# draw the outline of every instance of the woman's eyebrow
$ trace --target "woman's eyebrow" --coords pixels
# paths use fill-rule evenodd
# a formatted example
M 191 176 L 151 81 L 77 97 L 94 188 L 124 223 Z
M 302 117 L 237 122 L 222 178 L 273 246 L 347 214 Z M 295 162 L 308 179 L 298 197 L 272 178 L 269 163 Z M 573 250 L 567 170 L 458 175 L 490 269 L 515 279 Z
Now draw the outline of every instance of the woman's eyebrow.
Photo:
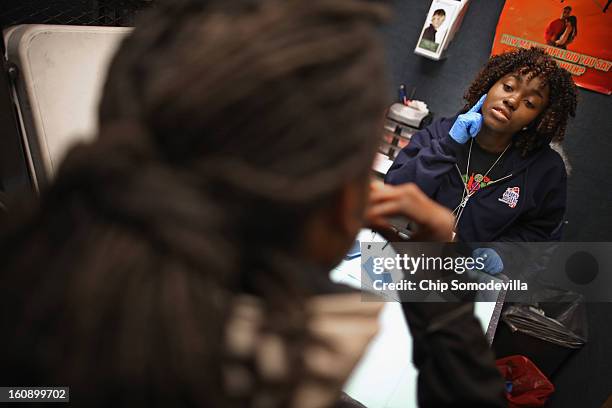
M 530 93 L 535 94 L 541 98 L 542 99 L 544 99 L 544 97 L 542 93 L 536 88 L 536 89 L 531 90 Z
M 541 98 L 541 99 L 545 99 L 543 95 L 538 88 L 534 88 L 527 93 L 532 94 L 534 94 Z M 518 75 L 513 73 L 514 74 L 510 74 L 507 76 L 514 78 L 518 81 L 520 85 L 523 85 L 524 84 L 523 80 L 523 76 Z

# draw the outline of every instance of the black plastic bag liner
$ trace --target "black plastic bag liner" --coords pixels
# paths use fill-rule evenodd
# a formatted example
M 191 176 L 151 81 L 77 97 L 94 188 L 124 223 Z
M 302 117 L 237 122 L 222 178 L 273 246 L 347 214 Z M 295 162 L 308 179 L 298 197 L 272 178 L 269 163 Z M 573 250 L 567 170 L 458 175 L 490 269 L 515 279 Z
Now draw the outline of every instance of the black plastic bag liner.
M 575 349 L 580 348 L 587 342 L 588 337 L 586 309 L 582 296 L 578 294 L 559 289 L 549 287 L 541 289 L 538 298 L 547 300 L 547 302 L 539 302 L 531 304 L 517 304 L 509 306 L 502 314 L 502 319 L 510 328 L 514 332 L 519 332 L 563 347 Z

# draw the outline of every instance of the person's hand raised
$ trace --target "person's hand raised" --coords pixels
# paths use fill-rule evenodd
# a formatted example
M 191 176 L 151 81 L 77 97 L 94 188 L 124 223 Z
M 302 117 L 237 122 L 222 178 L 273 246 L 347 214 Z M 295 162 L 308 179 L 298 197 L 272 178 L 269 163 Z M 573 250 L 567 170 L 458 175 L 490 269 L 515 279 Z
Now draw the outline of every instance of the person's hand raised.
M 455 122 L 449 132 L 450 137 L 460 144 L 464 144 L 471 138 L 475 137 L 480 131 L 482 126 L 483 118 L 481 113 L 481 109 L 487 95 L 485 93 L 479 100 L 469 111 L 458 116 Z
M 411 221 L 416 227 L 410 239 L 416 241 L 434 241 L 447 242 L 452 240 L 454 219 L 450 211 L 429 198 L 414 183 L 409 183 L 397 186 L 387 185 L 377 182 L 371 184 L 370 205 L 366 215 L 366 222 L 368 227 L 378 232 L 389 241 L 397 241 L 401 239 L 389 221 L 390 218 L 404 217 L 406 225 Z

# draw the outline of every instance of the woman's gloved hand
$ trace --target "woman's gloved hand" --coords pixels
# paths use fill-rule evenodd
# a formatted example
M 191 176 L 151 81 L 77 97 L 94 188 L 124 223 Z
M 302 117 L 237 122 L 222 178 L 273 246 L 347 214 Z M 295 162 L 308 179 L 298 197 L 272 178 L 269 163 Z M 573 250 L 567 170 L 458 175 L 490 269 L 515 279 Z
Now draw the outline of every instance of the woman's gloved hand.
M 478 258 L 482 258 L 482 261 L 485 267 L 481 268 L 476 267 L 475 269 L 485 272 L 491 275 L 495 275 L 502 272 L 504 268 L 504 265 L 502 260 L 498 253 L 494 249 L 488 248 L 478 248 L 473 251 L 472 256 L 474 259 Z
M 450 137 L 460 144 L 466 143 L 470 137 L 475 137 L 479 132 L 482 126 L 483 119 L 480 110 L 487 96 L 485 93 L 479 100 L 469 111 L 464 114 L 459 115 L 449 132 Z

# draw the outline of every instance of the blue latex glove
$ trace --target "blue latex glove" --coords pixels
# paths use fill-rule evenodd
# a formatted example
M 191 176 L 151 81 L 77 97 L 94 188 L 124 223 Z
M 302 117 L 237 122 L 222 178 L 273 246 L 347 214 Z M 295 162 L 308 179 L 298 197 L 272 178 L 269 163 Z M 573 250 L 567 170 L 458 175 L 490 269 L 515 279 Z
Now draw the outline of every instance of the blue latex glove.
M 464 114 L 459 115 L 449 132 L 450 137 L 459 143 L 462 144 L 466 143 L 470 137 L 475 137 L 479 132 L 482 126 L 483 119 L 480 110 L 487 96 L 485 93 L 479 100 L 469 111 Z
M 482 269 L 476 268 L 476 270 L 480 270 L 487 273 L 491 275 L 495 275 L 503 271 L 504 267 L 502 259 L 496 251 L 490 248 L 478 248 L 473 251 L 472 256 L 474 259 L 479 258 L 483 259 L 484 266 Z

